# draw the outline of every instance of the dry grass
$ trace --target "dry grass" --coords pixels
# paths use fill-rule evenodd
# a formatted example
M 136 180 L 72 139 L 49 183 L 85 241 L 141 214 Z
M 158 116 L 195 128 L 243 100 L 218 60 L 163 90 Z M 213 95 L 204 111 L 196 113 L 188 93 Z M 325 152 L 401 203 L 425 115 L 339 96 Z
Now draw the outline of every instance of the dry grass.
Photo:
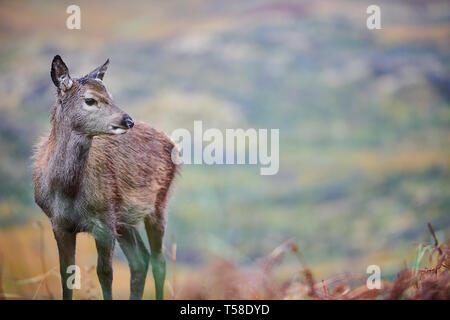
M 366 285 L 366 275 L 354 273 L 339 274 L 325 280 L 317 281 L 312 270 L 301 253 L 295 240 L 291 239 L 276 248 L 268 255 L 256 261 L 251 267 L 239 267 L 226 260 L 216 260 L 206 267 L 182 275 L 176 268 L 176 245 L 172 238 L 170 250 L 166 250 L 167 260 L 171 262 L 166 283 L 166 298 L 173 299 L 298 299 L 333 300 L 386 299 L 450 299 L 450 243 L 439 244 L 430 224 L 429 229 L 435 240 L 435 244 L 419 244 L 417 257 L 414 268 L 404 267 L 393 281 L 383 281 L 380 289 L 368 289 Z M 28 256 L 20 258 L 5 246 L 0 248 L 0 299 L 59 299 L 59 275 L 55 248 L 45 224 L 36 223 L 33 228 L 37 232 L 33 241 L 36 246 L 19 251 L 14 251 L 30 255 L 34 249 L 35 254 L 32 260 L 38 261 L 33 264 L 26 264 Z M 82 290 L 76 290 L 75 299 L 101 299 L 100 289 L 92 260 L 81 255 L 78 263 L 82 269 Z M 128 295 L 129 277 L 125 263 L 115 261 L 114 289 L 115 298 L 126 299 Z M 287 255 L 294 255 L 298 261 L 298 270 L 285 279 L 280 279 L 275 272 Z M 153 280 L 149 275 L 144 298 L 153 298 Z M 80 247 L 92 254 L 92 249 L 86 239 L 81 239 Z M 17 243 L 12 246 L 17 250 Z
M 301 299 L 334 300 L 385 299 L 450 299 L 450 276 L 449 272 L 450 260 L 450 243 L 435 246 L 428 254 L 428 267 L 415 270 L 406 267 L 400 271 L 393 282 L 383 281 L 380 289 L 368 289 L 366 285 L 366 274 L 340 274 L 326 280 L 316 281 L 312 270 L 307 267 L 295 241 L 290 239 L 258 263 L 258 267 L 250 270 L 243 270 L 226 261 L 218 261 L 200 272 L 201 276 L 191 279 L 190 285 L 185 285 L 182 292 L 178 294 L 177 298 L 186 299 Z M 287 253 L 293 253 L 298 257 L 301 265 L 298 273 L 293 275 L 290 279 L 283 281 L 276 281 L 273 271 Z M 208 283 L 208 286 L 198 286 L 197 283 Z

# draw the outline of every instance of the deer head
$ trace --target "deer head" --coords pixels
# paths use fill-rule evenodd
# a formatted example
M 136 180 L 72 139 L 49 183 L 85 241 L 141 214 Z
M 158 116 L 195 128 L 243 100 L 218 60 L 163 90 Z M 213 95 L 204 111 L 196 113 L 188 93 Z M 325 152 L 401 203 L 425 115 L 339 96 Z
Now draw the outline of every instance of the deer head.
M 54 111 L 53 120 L 64 126 L 70 128 L 66 128 L 91 137 L 104 134 L 121 134 L 126 132 L 133 127 L 134 121 L 122 110 L 115 104 L 111 96 L 102 81 L 105 73 L 109 64 L 109 58 L 105 63 L 86 75 L 77 79 L 71 78 L 68 68 L 59 55 L 53 58 L 51 69 L 51 78 L 57 89 L 57 105 Z

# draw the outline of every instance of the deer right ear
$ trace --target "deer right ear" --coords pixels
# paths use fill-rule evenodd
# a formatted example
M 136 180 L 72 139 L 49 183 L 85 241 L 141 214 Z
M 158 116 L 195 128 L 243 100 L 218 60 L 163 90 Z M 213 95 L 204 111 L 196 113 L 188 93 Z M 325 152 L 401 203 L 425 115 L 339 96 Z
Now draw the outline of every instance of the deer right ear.
M 109 59 L 107 59 L 105 63 L 94 70 L 87 75 L 87 77 L 91 77 L 90 78 L 103 80 L 104 75 L 109 65 Z
M 69 71 L 66 65 L 58 54 L 53 59 L 51 69 L 51 77 L 53 82 L 57 88 L 64 92 L 68 90 L 72 87 L 73 83 L 73 82 L 69 74 Z

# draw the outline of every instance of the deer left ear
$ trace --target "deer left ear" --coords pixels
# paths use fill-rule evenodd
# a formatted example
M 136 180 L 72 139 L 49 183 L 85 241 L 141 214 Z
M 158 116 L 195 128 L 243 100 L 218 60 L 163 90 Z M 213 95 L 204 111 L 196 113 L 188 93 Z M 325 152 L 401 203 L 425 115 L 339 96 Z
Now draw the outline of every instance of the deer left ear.
M 69 71 L 66 65 L 58 54 L 53 59 L 51 67 L 51 77 L 54 84 L 57 88 L 63 92 L 67 91 L 68 90 L 72 87 L 73 83 L 73 82 L 69 74 Z
M 91 78 L 103 80 L 104 75 L 109 65 L 109 59 L 107 59 L 105 63 L 94 70 L 87 75 Z

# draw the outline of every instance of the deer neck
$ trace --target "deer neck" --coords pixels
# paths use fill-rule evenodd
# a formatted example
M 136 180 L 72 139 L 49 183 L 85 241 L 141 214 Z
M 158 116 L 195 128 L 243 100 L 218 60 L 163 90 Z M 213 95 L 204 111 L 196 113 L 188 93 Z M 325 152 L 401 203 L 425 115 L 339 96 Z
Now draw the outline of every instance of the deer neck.
M 66 195 L 70 197 L 75 197 L 78 193 L 81 187 L 87 164 L 90 148 L 92 144 L 92 138 L 74 130 L 69 126 L 55 124 L 52 129 L 51 135 L 55 142 L 53 152 L 50 158 L 49 172 L 51 184 L 55 191 L 61 191 Z

